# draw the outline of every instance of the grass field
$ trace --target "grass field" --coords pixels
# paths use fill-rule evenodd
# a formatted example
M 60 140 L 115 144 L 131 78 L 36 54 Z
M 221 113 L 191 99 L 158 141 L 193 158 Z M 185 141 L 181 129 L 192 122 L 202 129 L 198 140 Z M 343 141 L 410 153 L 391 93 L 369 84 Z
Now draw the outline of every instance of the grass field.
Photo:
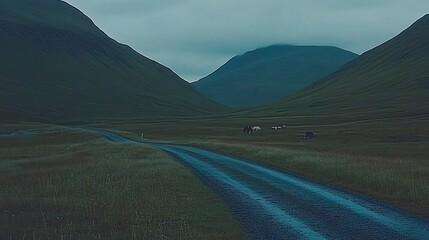
M 229 154 L 243 157 L 247 159 L 324 182 L 333 186 L 337 186 L 368 195 L 386 203 L 424 217 L 429 217 L 429 150 L 429 129 L 427 125 L 427 118 L 422 118 L 383 119 L 370 121 L 359 121 L 346 123 L 313 125 L 299 124 L 293 119 L 266 118 L 262 119 L 206 119 L 200 120 L 184 119 L 180 121 L 169 120 L 161 121 L 155 121 L 101 124 L 101 126 L 127 131 L 129 136 L 138 138 L 140 133 L 144 132 L 146 139 L 158 139 L 195 145 Z M 246 135 L 241 132 L 241 127 L 248 124 L 261 125 L 263 130 L 254 134 Z M 316 138 L 309 141 L 302 140 L 297 136 L 308 130 L 316 132 Z M 270 130 L 270 126 L 279 125 L 284 122 L 293 123 L 288 130 L 276 131 Z
M 18 237 L 33 236 L 37 239 L 68 239 L 76 237 L 106 239 L 169 238 L 174 235 L 179 238 L 234 239 L 244 237 L 239 225 L 231 216 L 216 195 L 206 188 L 189 172 L 165 154 L 143 146 L 111 144 L 93 135 L 80 133 L 55 133 L 59 128 L 38 126 L 4 125 L 0 132 L 5 133 L 31 128 L 34 133 L 50 132 L 54 133 L 7 138 L 0 138 L 0 144 L 1 232 Z M 387 119 L 376 121 L 361 121 L 337 124 L 325 124 L 317 125 L 295 124 L 294 120 L 274 118 L 250 120 L 245 118 L 193 119 L 180 119 L 112 121 L 98 122 L 94 126 L 116 130 L 138 140 L 143 132 L 145 139 L 168 141 L 194 145 L 241 157 L 319 181 L 367 195 L 393 206 L 429 219 L 429 145 L 427 119 Z M 263 131 L 247 136 L 241 132 L 242 125 L 262 125 Z M 316 139 L 305 141 L 296 136 L 308 130 L 315 131 Z M 290 129 L 279 131 L 269 130 L 270 126 L 284 123 L 288 123 Z
M 128 144 L 123 145 L 110 143 L 106 140 L 90 134 L 73 132 L 52 132 L 46 134 L 0 138 L 0 239 L 180 239 L 242 239 L 244 235 L 239 225 L 216 195 L 186 169 L 162 152 L 142 145 Z M 2 132 L 18 130 L 20 126 L 2 126 Z M 48 130 L 52 128 L 38 128 L 39 132 Z
M 388 156 L 384 156 L 368 153 L 354 154 L 342 152 L 324 152 L 286 147 L 261 146 L 257 144 L 238 144 L 215 142 L 195 142 L 191 144 L 225 153 L 239 156 L 257 162 L 324 182 L 333 185 L 356 191 L 376 198 L 419 215 L 429 217 L 429 211 L 427 207 L 429 203 L 429 164 L 427 158 Z M 417 147 L 409 144 L 410 149 Z M 387 148 L 395 148 L 394 145 Z M 367 145 L 371 148 L 376 146 Z

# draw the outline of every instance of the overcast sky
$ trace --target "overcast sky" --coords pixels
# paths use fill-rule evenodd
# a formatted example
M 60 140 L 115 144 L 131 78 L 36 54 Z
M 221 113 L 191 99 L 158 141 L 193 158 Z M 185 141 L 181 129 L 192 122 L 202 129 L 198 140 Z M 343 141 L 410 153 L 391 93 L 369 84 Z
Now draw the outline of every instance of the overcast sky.
M 212 0 L 69 0 L 65 1 L 78 8 L 91 18 L 98 26 L 110 36 L 120 42 L 129 45 L 142 54 L 171 68 L 187 81 L 194 81 L 209 74 L 233 56 L 257 48 L 280 43 L 302 45 L 327 45 L 340 47 L 360 54 L 382 43 L 396 35 L 429 11 L 429 0 Z

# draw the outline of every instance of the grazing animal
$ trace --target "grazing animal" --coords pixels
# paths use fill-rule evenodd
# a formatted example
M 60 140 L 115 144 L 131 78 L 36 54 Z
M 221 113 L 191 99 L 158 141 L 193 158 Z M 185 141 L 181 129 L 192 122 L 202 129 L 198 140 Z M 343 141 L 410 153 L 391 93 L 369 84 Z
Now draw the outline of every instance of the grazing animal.
M 287 126 L 284 124 L 280 126 L 274 126 L 270 128 L 273 130 L 278 130 L 287 129 Z
M 249 126 L 245 126 L 243 129 L 243 133 L 249 134 L 253 133 L 253 129 Z
M 315 136 L 313 132 L 309 131 L 308 130 L 305 134 L 304 140 L 305 139 L 311 139 L 315 137 L 313 136 Z
M 263 129 L 259 126 L 253 126 L 252 128 L 253 132 L 259 131 Z

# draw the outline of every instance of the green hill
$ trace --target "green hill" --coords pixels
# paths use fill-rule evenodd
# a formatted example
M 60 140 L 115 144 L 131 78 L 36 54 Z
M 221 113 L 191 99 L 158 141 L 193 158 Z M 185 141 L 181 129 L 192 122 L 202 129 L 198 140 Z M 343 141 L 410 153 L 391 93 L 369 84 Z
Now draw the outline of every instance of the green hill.
M 303 46 L 281 45 L 267 47 L 254 50 L 233 58 L 210 75 L 194 83 L 194 85 L 199 91 L 213 100 L 231 107 L 243 107 L 261 104 L 276 99 L 283 97 L 300 90 L 323 77 L 337 70 L 346 63 L 357 57 L 356 54 L 334 47 Z
M 84 120 L 100 118 L 127 118 L 157 115 L 182 115 L 203 114 L 221 110 L 225 108 L 209 100 L 196 91 L 193 87 L 167 68 L 141 55 L 129 47 L 118 43 L 102 32 L 91 20 L 78 10 L 64 2 L 56 0 L 1 0 L 0 8 L 0 120 L 40 120 L 47 121 Z
M 365 53 L 361 56 L 343 67 L 338 71 L 317 82 L 305 90 L 290 97 L 285 98 L 257 109 L 250 111 L 259 115 L 294 116 L 311 116 L 320 120 L 324 118 L 336 122 L 345 120 L 349 121 L 371 119 L 428 116 L 429 112 L 429 15 L 426 15 L 397 36 L 383 44 Z

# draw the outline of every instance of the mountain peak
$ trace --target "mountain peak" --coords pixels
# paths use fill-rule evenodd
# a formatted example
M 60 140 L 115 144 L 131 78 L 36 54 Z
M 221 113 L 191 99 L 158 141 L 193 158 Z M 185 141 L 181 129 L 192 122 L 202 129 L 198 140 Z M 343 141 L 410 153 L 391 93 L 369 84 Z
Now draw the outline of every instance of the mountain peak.
M 383 44 L 365 53 L 363 56 L 368 57 L 374 56 L 383 53 L 386 62 L 398 62 L 411 57 L 419 58 L 423 57 L 424 59 L 429 53 L 429 14 L 427 14 L 412 24 L 412 25 L 390 40 Z
M 76 8 L 65 2 L 60 0 L 40 0 L 36 1 L 32 0 L 8 0 L 4 1 L 0 1 L 0 20 L 12 22 L 16 24 L 27 25 L 43 25 L 53 27 L 60 29 L 75 30 L 84 30 L 90 32 L 102 33 L 100 29 L 94 25 L 93 21 Z
M 322 77 L 333 72 L 343 65 L 356 57 L 356 54 L 335 47 L 313 46 L 300 46 L 278 44 L 256 49 L 234 57 L 210 75 L 194 83 L 194 86 L 201 92 L 213 100 L 217 101 L 228 106 L 237 107 L 245 107 L 264 103 L 290 94 L 303 88 Z
M 200 94 L 189 84 L 167 68 L 139 54 L 127 46 L 118 43 L 110 38 L 94 25 L 92 21 L 80 11 L 66 3 L 58 0 L 1 0 L 0 8 L 0 70 L 0 120 L 18 120 L 66 121 L 74 120 L 85 121 L 99 118 L 134 117 L 166 115 L 191 115 L 209 113 L 226 108 L 211 101 Z
M 429 32 L 429 14 L 426 14 L 415 22 L 407 29 L 404 32 L 411 30 L 409 29 L 414 30 L 419 28 L 423 28 L 420 30 L 426 30 L 424 31 Z
M 279 111 L 290 111 L 296 114 L 310 113 L 314 115 L 320 115 L 328 112 L 333 114 L 337 113 L 343 121 L 345 116 L 350 116 L 361 119 L 379 119 L 392 117 L 396 118 L 423 115 L 429 113 L 429 96 L 428 92 L 429 80 L 429 15 L 425 15 L 397 36 L 377 47 L 367 52 L 336 72 L 315 83 L 312 87 L 291 97 L 279 100 L 276 104 L 268 106 L 265 110 L 274 109 L 280 109 Z M 330 115 L 329 119 L 336 119 Z
M 426 14 L 420 19 L 423 20 L 429 21 L 429 13 L 427 14 Z

